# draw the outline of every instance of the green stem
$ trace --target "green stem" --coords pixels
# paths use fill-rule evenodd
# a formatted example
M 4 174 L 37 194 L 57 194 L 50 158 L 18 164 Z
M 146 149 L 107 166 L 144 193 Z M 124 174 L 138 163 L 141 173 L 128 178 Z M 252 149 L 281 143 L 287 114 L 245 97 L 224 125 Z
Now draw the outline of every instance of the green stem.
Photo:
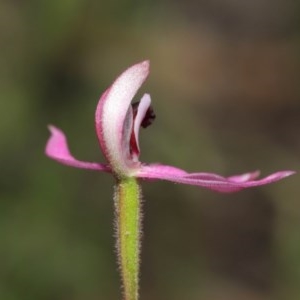
M 135 178 L 126 178 L 118 181 L 115 190 L 115 195 L 114 199 L 115 201 L 116 215 L 117 245 L 119 264 L 120 265 L 122 282 L 124 290 L 124 300 L 138 300 L 139 274 L 139 256 L 140 252 L 141 220 L 141 193 L 139 185 Z

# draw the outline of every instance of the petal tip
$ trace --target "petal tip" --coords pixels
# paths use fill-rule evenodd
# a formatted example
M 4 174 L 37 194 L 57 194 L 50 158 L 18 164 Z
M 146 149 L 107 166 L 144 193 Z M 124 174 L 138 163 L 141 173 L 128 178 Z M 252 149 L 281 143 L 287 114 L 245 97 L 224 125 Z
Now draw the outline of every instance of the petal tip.
M 141 62 L 135 65 L 135 66 L 139 67 L 141 71 L 145 73 L 147 75 L 149 74 L 150 70 L 150 60 L 145 60 Z
M 53 125 L 49 124 L 47 127 L 50 132 L 50 136 L 48 140 L 48 142 L 46 146 L 46 149 L 54 144 L 58 144 L 58 141 L 61 141 L 66 139 L 65 135 L 62 131 L 62 130 Z
M 147 59 L 141 62 L 141 63 L 145 68 L 149 68 L 150 66 L 150 61 L 151 60 Z
M 61 130 L 59 129 L 55 126 L 51 124 L 50 123 L 47 127 L 51 134 L 55 134 L 53 133 L 58 132 Z
M 289 170 L 287 171 L 282 171 L 282 176 L 285 177 L 287 177 L 295 174 L 298 172 Z

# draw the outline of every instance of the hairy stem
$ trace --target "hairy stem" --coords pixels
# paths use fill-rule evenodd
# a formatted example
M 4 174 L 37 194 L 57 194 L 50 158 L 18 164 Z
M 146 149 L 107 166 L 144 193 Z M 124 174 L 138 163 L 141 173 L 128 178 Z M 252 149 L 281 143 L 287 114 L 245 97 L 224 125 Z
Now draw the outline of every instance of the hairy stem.
M 124 292 L 124 300 L 138 300 L 139 276 L 139 259 L 140 251 L 141 219 L 141 193 L 139 185 L 135 178 L 126 178 L 117 182 L 115 189 L 115 198 L 114 196 L 116 212 L 116 230 L 118 258 L 121 272 L 121 276 Z

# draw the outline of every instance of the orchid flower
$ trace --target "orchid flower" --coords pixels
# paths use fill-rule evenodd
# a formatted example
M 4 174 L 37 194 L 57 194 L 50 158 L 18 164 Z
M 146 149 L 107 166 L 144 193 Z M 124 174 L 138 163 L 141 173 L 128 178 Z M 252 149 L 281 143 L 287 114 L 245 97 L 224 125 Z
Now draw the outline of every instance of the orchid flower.
M 125 299 L 130 300 L 138 300 L 138 282 L 140 237 L 140 203 L 141 191 L 137 179 L 157 179 L 207 188 L 219 192 L 235 192 L 243 189 L 267 184 L 277 181 L 294 173 L 293 171 L 280 171 L 258 180 L 259 171 L 226 177 L 211 173 L 191 173 L 173 166 L 158 164 L 147 164 L 140 162 L 139 127 L 147 127 L 153 122 L 155 115 L 151 106 L 151 99 L 149 94 L 145 94 L 138 103 L 130 104 L 133 98 L 149 74 L 149 61 L 143 61 L 125 70 L 101 96 L 96 109 L 95 118 L 96 133 L 103 153 L 108 163 L 86 162 L 78 160 L 70 153 L 65 134 L 59 129 L 53 126 L 49 126 L 51 134 L 46 146 L 46 155 L 62 164 L 78 168 L 100 171 L 113 174 L 117 181 L 115 192 L 115 200 L 117 212 L 117 230 L 119 255 Z
M 115 81 L 103 94 L 98 103 L 95 116 L 95 124 L 97 136 L 99 140 L 101 149 L 108 162 L 107 164 L 103 164 L 79 161 L 70 153 L 66 138 L 63 132 L 59 129 L 53 126 L 48 126 L 52 134 L 47 144 L 46 154 L 51 158 L 63 164 L 79 168 L 101 171 L 112 173 L 118 178 L 131 177 L 146 179 L 158 179 L 208 188 L 220 192 L 234 192 L 242 189 L 271 183 L 295 173 L 291 171 L 282 171 L 278 172 L 259 180 L 255 180 L 259 175 L 258 171 L 251 173 L 226 177 L 211 173 L 190 173 L 172 166 L 157 164 L 144 164 L 139 161 L 140 148 L 139 145 L 139 131 L 141 126 L 144 127 L 151 124 L 154 115 L 151 106 L 151 99 L 149 94 L 145 94 L 136 107 L 131 104 L 132 99 L 149 74 L 149 62 L 145 61 L 131 67 L 121 74 Z

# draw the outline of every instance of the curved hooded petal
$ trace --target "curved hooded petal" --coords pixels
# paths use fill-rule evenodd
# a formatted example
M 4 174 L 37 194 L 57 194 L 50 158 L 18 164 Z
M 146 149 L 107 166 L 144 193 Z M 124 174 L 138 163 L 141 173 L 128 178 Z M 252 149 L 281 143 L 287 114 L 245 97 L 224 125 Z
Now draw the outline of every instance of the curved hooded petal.
M 229 177 L 223 177 L 219 175 L 211 173 L 188 173 L 183 170 L 175 168 L 169 166 L 157 165 L 149 165 L 147 166 L 143 166 L 141 170 L 138 172 L 137 177 L 145 179 L 158 179 L 165 180 L 177 183 L 192 185 L 203 187 L 216 191 L 225 193 L 236 192 L 243 189 L 267 184 L 275 182 L 280 180 L 295 173 L 296 172 L 290 171 L 282 171 L 274 173 L 266 177 L 259 180 L 253 180 L 259 175 L 258 171 L 250 173 L 246 173 L 241 175 L 237 175 Z
M 95 121 L 96 131 L 100 144 L 101 148 L 113 171 L 113 172 L 119 176 L 131 176 L 136 173 L 140 166 L 140 162 L 132 157 L 130 151 L 130 140 L 133 124 L 133 120 L 131 102 L 136 93 L 149 74 L 149 61 L 144 61 L 129 68 L 119 76 L 111 86 L 101 97 L 98 103 L 95 116 Z
M 110 172 L 110 168 L 106 165 L 92 162 L 86 162 L 80 161 L 73 157 L 69 150 L 67 140 L 64 133 L 59 129 L 55 127 L 50 125 L 49 128 L 51 135 L 47 142 L 45 152 L 47 156 L 65 165 L 85 169 L 96 170 L 101 171 Z

